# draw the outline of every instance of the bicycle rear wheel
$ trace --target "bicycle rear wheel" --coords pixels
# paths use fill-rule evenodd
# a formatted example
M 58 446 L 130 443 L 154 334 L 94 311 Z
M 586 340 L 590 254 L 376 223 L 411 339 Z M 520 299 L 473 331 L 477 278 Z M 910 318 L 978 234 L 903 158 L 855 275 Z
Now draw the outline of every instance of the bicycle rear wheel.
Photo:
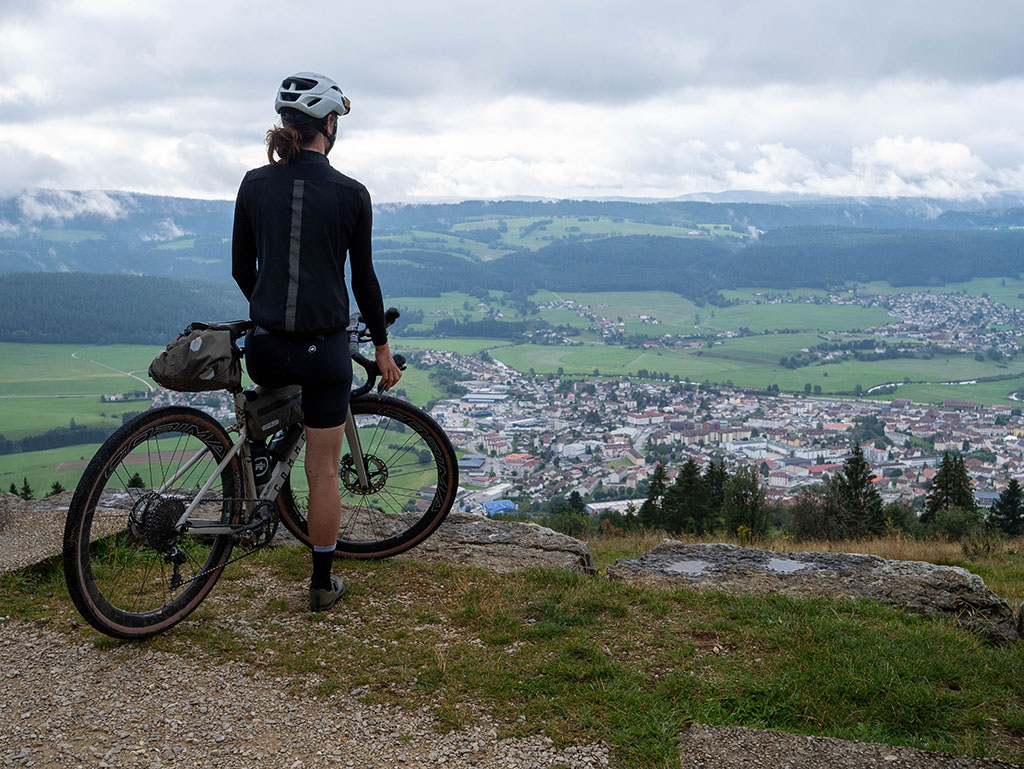
M 72 600 L 85 619 L 98 630 L 116 638 L 143 638 L 164 631 L 184 619 L 198 606 L 215 584 L 233 547 L 229 535 L 199 537 L 175 532 L 174 525 L 233 445 L 224 428 L 213 418 L 197 410 L 178 406 L 151 410 L 126 423 L 105 442 L 89 464 L 74 494 L 65 525 L 63 555 L 65 577 Z M 238 520 L 241 474 L 236 456 L 215 478 L 198 509 L 198 517 L 229 523 Z M 202 451 L 200 459 L 186 469 L 186 463 Z
M 446 434 L 429 415 L 404 401 L 388 396 L 373 396 L 353 402 L 350 407 L 358 429 L 365 464 L 371 480 L 371 490 L 360 490 L 350 450 L 346 447 L 339 469 L 339 487 L 342 503 L 342 517 L 335 556 L 339 557 L 384 558 L 408 550 L 430 536 L 444 520 L 454 503 L 458 487 L 457 457 Z M 299 457 L 278 499 L 282 520 L 288 529 L 303 543 L 310 545 L 307 523 L 308 491 L 304 470 L 304 454 Z

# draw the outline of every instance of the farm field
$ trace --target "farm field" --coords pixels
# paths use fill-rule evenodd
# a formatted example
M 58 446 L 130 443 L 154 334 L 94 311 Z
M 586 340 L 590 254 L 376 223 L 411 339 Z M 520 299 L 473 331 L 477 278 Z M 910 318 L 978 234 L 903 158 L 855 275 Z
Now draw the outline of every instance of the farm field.
M 94 455 L 100 443 L 77 445 L 40 451 L 0 456 L 0 490 L 8 492 L 12 482 L 20 491 L 24 478 L 28 479 L 36 498 L 41 498 L 49 491 L 53 482 L 58 481 L 68 490 L 74 489 L 84 470 L 85 464 Z M 67 465 L 59 468 L 63 464 Z
M 488 261 L 511 253 L 511 249 L 490 249 L 487 244 L 453 234 L 416 230 L 411 230 L 404 233 L 381 236 L 374 239 L 375 262 L 379 257 L 387 261 L 389 253 L 405 250 L 439 251 L 463 256 L 468 259 L 474 258 L 481 261 Z
M 882 397 L 885 402 L 893 398 L 905 398 L 924 403 L 940 403 L 947 400 L 973 401 L 987 405 L 1001 404 L 1022 407 L 1021 403 L 1008 397 L 1010 393 L 1024 386 L 1024 376 L 1013 379 L 965 385 L 911 384 L 900 385 L 894 392 Z
M 614 319 L 623 318 L 626 334 L 643 334 L 649 336 L 659 336 L 665 334 L 682 334 L 699 332 L 694 326 L 695 316 L 699 314 L 702 320 L 711 308 L 700 308 L 692 302 L 671 292 L 646 291 L 636 292 L 559 293 L 557 297 L 588 307 L 596 314 Z M 640 320 L 639 315 L 648 315 L 658 320 L 658 324 L 645 323 Z M 532 297 L 536 301 L 537 294 Z
M 727 224 L 708 223 L 691 226 L 654 224 L 607 217 L 566 216 L 550 217 L 484 216 L 457 223 L 447 232 L 416 229 L 381 234 L 374 239 L 374 251 L 382 261 L 387 261 L 390 255 L 406 250 L 438 251 L 480 261 L 490 261 L 524 249 L 535 251 L 559 240 L 601 238 L 640 235 L 685 238 L 727 237 L 741 239 L 749 235 L 735 232 Z M 473 239 L 473 234 L 486 230 L 488 243 Z
M 123 372 L 134 373 L 149 383 L 145 370 L 160 348 L 142 345 L 87 346 L 2 343 L 0 347 L 0 358 L 4 363 L 0 373 L 0 433 L 10 440 L 68 425 L 72 418 L 80 426 L 119 426 L 123 412 L 144 410 L 149 405 L 145 401 L 106 403 L 100 401 L 100 395 L 147 389 L 144 383 Z
M 400 352 L 414 350 L 447 350 L 463 355 L 472 355 L 484 350 L 493 350 L 497 348 L 511 346 L 511 341 L 505 340 L 478 338 L 455 338 L 402 337 L 401 339 L 395 339 L 392 345 L 393 352 Z
M 824 298 L 829 293 L 819 288 L 801 288 L 785 289 L 750 287 L 742 287 L 737 289 L 724 289 L 720 292 L 725 299 L 737 301 L 756 301 L 761 299 L 767 294 L 794 297 L 811 296 Z

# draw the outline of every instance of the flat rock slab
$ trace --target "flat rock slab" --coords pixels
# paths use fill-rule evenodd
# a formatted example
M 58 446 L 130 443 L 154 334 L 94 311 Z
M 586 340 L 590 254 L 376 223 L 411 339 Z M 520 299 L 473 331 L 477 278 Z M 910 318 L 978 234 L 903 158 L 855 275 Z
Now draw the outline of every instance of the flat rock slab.
M 587 543 L 536 524 L 499 521 L 464 513 L 452 513 L 432 536 L 403 556 L 477 567 L 500 573 L 507 573 L 532 568 L 568 569 L 585 573 L 595 573 L 595 568 Z
M 894 561 L 871 555 L 840 553 L 783 553 L 725 544 L 688 544 L 666 539 L 658 547 L 632 560 L 619 559 L 608 570 L 609 578 L 632 582 L 740 594 L 780 593 L 789 595 L 864 598 L 919 614 L 949 616 L 960 624 L 997 641 L 1021 640 L 1019 623 L 1007 601 L 988 589 L 981 578 L 961 568 L 914 561 Z
M 1020 765 L 994 760 L 965 757 L 873 743 L 863 743 L 832 738 L 796 735 L 775 731 L 766 731 L 735 727 L 722 727 L 694 724 L 680 735 L 680 769 L 816 769 L 820 767 L 831 769 L 1018 769 Z

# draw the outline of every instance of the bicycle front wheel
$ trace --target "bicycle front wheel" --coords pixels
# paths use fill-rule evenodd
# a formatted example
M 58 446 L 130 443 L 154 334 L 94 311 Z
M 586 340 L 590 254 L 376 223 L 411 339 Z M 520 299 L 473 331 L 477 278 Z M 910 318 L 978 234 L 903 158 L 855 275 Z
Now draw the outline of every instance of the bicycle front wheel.
M 232 547 L 229 535 L 199 537 L 176 531 L 175 524 L 209 479 L 213 482 L 196 511 L 196 517 L 226 523 L 238 521 L 241 477 L 237 456 L 219 473 L 214 472 L 233 444 L 223 427 L 209 415 L 191 408 L 171 407 L 148 411 L 125 424 L 106 441 L 88 465 L 74 495 L 65 525 L 63 555 L 65 577 L 72 600 L 85 619 L 99 631 L 117 638 L 143 638 L 164 631 L 184 619 L 201 603 L 218 579 Z
M 457 457 L 447 436 L 430 416 L 407 402 L 388 396 L 374 396 L 352 402 L 351 412 L 357 426 L 364 462 L 370 481 L 369 490 L 360 487 L 350 447 L 346 446 L 339 468 L 339 487 L 342 503 L 342 515 L 335 555 L 339 557 L 385 558 L 410 549 L 430 536 L 444 520 L 453 506 L 458 488 Z M 304 470 L 304 452 L 296 462 L 278 500 L 283 523 L 300 541 L 310 546 L 307 521 L 309 495 Z

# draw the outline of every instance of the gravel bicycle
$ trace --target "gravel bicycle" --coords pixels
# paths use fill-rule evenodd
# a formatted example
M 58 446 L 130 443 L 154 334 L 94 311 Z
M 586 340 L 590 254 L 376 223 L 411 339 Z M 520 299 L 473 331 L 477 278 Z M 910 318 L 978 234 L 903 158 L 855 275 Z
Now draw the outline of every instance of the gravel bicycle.
M 152 409 L 127 422 L 103 444 L 88 465 L 73 496 L 64 531 L 63 560 L 65 577 L 72 600 L 85 619 L 99 631 L 117 638 L 143 638 L 165 631 L 191 614 L 209 593 L 227 565 L 270 544 L 280 521 L 300 542 L 310 546 L 307 524 L 308 490 L 303 470 L 305 434 L 301 423 L 274 422 L 294 410 L 300 391 L 295 387 L 269 391 L 258 388 L 233 391 L 236 423 L 227 428 L 198 408 L 175 406 Z M 407 402 L 373 389 L 379 374 L 375 363 L 359 353 L 370 336 L 357 313 L 349 327 L 350 354 L 367 373 L 365 384 L 353 390 L 345 428 L 346 446 L 338 471 L 343 514 L 335 553 L 337 557 L 385 558 L 410 549 L 431 535 L 451 511 L 458 488 L 457 458 L 448 436 L 427 413 Z M 243 355 L 236 343 L 252 326 L 249 320 L 218 323 L 192 323 L 192 329 L 229 330 L 234 352 Z M 399 316 L 394 308 L 387 311 L 388 326 Z M 246 551 L 232 559 L 236 544 Z M 400 368 L 406 367 L 403 356 L 394 356 Z

